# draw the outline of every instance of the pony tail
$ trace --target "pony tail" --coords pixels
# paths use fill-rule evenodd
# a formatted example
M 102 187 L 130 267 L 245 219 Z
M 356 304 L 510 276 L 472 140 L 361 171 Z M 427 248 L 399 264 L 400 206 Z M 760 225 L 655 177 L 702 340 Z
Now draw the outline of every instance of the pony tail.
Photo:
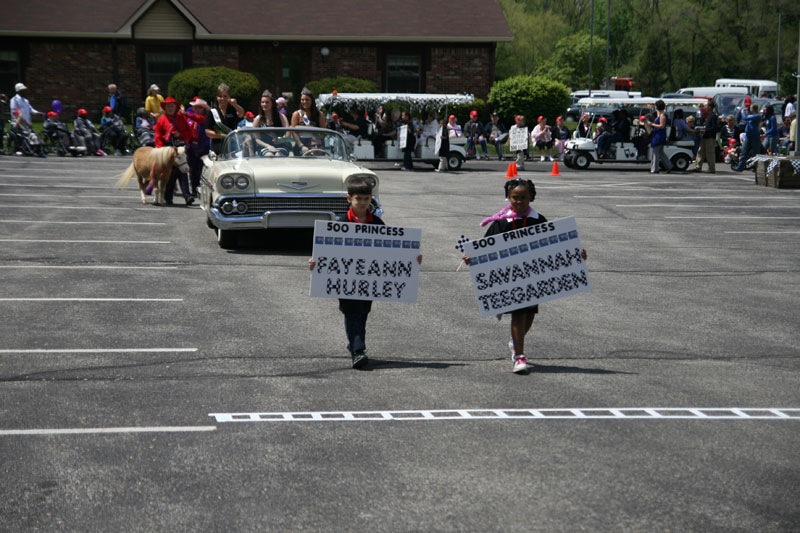
M 122 189 L 127 187 L 130 181 L 136 173 L 133 161 L 130 165 L 119 178 L 115 185 L 116 188 Z

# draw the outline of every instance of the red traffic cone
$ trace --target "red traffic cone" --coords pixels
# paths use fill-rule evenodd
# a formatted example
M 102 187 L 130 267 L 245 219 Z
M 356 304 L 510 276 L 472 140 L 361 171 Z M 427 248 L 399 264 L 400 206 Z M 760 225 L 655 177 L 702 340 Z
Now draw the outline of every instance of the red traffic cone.
M 512 168 L 513 163 L 510 163 L 507 168 L 507 172 L 505 177 L 506 179 L 510 179 L 514 177 L 514 172 Z
M 554 161 L 553 166 L 551 171 L 551 175 L 558 176 L 560 176 L 558 165 L 558 161 Z

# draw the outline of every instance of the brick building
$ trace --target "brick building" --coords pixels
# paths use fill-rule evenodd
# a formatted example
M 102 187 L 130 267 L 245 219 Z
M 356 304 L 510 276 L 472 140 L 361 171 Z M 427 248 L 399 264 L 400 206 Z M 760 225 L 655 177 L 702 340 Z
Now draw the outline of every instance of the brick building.
M 296 92 L 308 81 L 339 75 L 372 80 L 382 92 L 466 92 L 485 97 L 493 81 L 496 42 L 512 40 L 512 35 L 497 0 L 406 0 L 398 5 L 402 13 L 387 8 L 391 5 L 359 0 L 306 0 L 296 6 L 280 6 L 255 0 L 216 3 L 209 0 L 116 0 L 112 3 L 88 0 L 28 0 L 22 9 L 5 11 L 0 23 L 0 91 L 12 96 L 14 83 L 22 80 L 29 88 L 28 96 L 35 108 L 46 111 L 54 98 L 64 103 L 64 116 L 69 119 L 80 106 L 99 111 L 107 97 L 106 85 L 113 82 L 126 94 L 129 108 L 140 105 L 151 82 L 159 85 L 165 95 L 170 76 L 185 68 L 201 66 L 223 66 L 254 73 L 263 86 L 279 93 Z

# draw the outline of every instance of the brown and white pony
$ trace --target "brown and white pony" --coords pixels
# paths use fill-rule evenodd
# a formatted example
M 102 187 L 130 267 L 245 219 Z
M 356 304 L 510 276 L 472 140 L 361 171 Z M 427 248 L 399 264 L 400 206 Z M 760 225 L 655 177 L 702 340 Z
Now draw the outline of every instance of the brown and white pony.
M 169 146 L 156 148 L 144 146 L 137 149 L 133 155 L 133 161 L 117 182 L 115 187 L 126 188 L 134 174 L 138 180 L 142 203 L 146 205 L 146 196 L 145 192 L 146 182 L 153 182 L 154 205 L 162 205 L 164 201 L 164 194 L 173 166 L 177 166 L 181 172 L 188 173 L 189 169 L 184 146 L 177 147 Z

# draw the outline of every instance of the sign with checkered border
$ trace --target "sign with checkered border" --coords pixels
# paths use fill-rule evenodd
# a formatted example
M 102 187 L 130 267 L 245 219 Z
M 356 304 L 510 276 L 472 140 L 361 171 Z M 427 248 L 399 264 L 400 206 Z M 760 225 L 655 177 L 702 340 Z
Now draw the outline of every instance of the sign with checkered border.
M 317 220 L 315 224 L 314 242 L 312 256 L 316 263 L 311 275 L 310 296 L 315 297 L 416 303 L 418 297 L 419 275 L 419 265 L 417 259 L 421 249 L 421 229 L 371 224 L 363 224 Z
M 489 317 L 590 290 L 591 283 L 585 261 L 581 257 L 581 245 L 574 217 L 568 217 L 472 241 L 465 245 L 465 252 L 469 259 L 469 268 L 481 316 Z

